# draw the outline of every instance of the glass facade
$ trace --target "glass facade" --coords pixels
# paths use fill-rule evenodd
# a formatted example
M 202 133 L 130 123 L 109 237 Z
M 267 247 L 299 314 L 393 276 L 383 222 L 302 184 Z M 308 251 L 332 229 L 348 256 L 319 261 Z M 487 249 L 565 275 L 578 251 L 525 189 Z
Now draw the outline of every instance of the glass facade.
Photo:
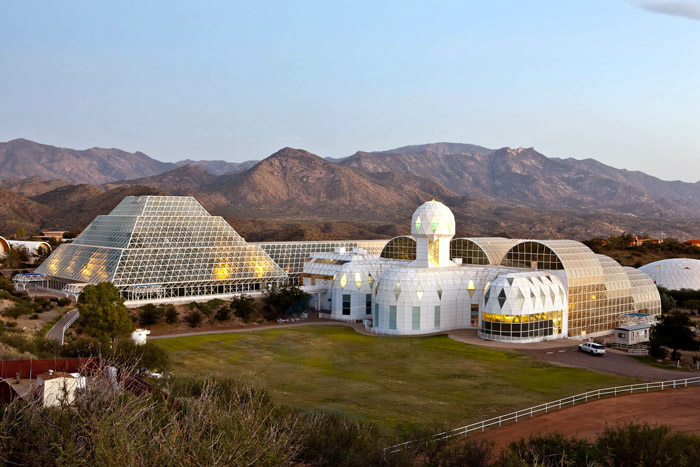
M 450 241 L 450 259 L 461 258 L 463 264 L 476 265 L 499 265 L 508 250 L 518 243 L 518 240 L 509 239 L 498 237 L 491 238 L 457 238 Z
M 561 329 L 562 321 L 562 311 L 553 311 L 532 314 L 518 315 L 503 315 L 499 314 L 483 313 L 482 320 L 481 334 L 487 338 L 491 337 L 497 340 L 519 340 L 531 338 L 541 338 L 554 335 Z
M 127 300 L 143 300 L 145 291 L 151 296 L 156 285 L 160 299 L 232 294 L 257 290 L 286 282 L 286 275 L 262 249 L 246 243 L 223 218 L 209 215 L 194 198 L 181 197 L 143 196 L 139 197 L 126 197 L 108 216 L 100 216 L 88 226 L 72 244 L 61 245 L 36 271 L 48 277 L 48 286 L 59 290 L 71 283 L 97 283 L 107 281 L 113 282 Z
M 637 269 L 629 267 L 623 268 L 627 273 L 630 280 L 634 305 L 634 312 L 656 315 L 660 315 L 661 311 L 660 298 L 658 288 L 651 278 Z
M 568 289 L 568 334 L 573 337 L 610 331 L 619 325 L 621 316 L 634 310 L 633 288 L 626 271 L 614 260 L 605 256 L 595 254 L 587 247 L 579 242 L 567 240 L 552 240 L 550 241 L 524 241 L 516 245 L 507 252 L 501 264 L 510 267 L 562 271 L 558 275 Z
M 269 242 L 247 243 L 260 248 L 272 258 L 282 269 L 288 276 L 288 281 L 290 285 L 298 286 L 302 285 L 302 275 L 305 262 L 311 260 L 311 253 L 330 253 L 334 252 L 336 248 L 345 248 L 348 252 L 355 248 L 360 248 L 366 250 L 367 254 L 374 255 L 379 255 L 387 243 L 387 240 L 364 240 L 360 241 L 305 241 L 299 242 Z
M 380 254 L 381 258 L 390 259 L 414 261 L 416 258 L 416 241 L 414 238 L 407 236 L 400 236 L 392 239 L 386 243 Z

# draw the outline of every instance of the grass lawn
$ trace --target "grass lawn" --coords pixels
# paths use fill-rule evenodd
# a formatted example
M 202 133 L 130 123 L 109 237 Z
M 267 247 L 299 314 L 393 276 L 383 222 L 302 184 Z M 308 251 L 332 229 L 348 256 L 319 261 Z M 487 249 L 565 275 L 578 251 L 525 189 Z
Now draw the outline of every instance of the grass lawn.
M 631 383 L 633 379 L 608 375 L 581 369 L 552 366 L 527 355 L 459 343 L 445 336 L 423 337 L 372 337 L 358 334 L 351 328 L 334 326 L 305 326 L 263 331 L 170 338 L 151 341 L 170 353 L 175 374 L 181 376 L 200 376 L 215 374 L 253 380 L 267 388 L 275 402 L 307 410 L 335 411 L 370 420 L 388 433 L 397 428 L 423 428 L 454 427 L 592 389 Z

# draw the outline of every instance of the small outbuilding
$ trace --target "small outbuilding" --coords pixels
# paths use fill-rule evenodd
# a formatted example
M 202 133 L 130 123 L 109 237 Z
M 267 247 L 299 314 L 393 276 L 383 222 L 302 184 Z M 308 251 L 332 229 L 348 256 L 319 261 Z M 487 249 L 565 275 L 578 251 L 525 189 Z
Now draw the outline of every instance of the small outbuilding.
M 651 324 L 647 323 L 642 323 L 633 325 L 621 326 L 614 329 L 613 343 L 621 345 L 635 345 L 649 342 L 650 336 Z

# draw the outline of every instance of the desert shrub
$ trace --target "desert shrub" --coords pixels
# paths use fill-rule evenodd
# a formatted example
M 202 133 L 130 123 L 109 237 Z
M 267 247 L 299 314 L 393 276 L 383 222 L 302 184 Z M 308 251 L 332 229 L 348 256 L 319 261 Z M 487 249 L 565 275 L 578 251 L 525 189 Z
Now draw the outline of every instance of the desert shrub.
M 186 314 L 184 319 L 188 323 L 190 327 L 197 327 L 202 323 L 203 317 L 202 313 L 197 309 L 195 309 L 190 311 Z
M 284 287 L 279 289 L 274 289 L 266 293 L 263 300 L 264 304 L 265 317 L 271 320 L 286 316 L 298 315 L 306 311 L 311 297 L 306 293 L 297 287 Z
M 214 317 L 218 321 L 226 321 L 231 319 L 231 309 L 228 307 L 220 307 L 216 312 Z
M 121 366 L 130 368 L 137 376 L 141 376 L 150 371 L 165 372 L 170 368 L 170 364 L 168 355 L 166 351 L 152 343 L 148 342 L 143 345 L 137 345 L 130 339 L 122 339 L 116 343 L 113 350 L 107 353 L 111 360 Z
M 63 297 L 57 300 L 58 307 L 59 306 L 64 307 L 69 305 L 72 303 L 70 299 L 66 297 Z
M 598 450 L 601 454 L 605 465 L 613 465 L 621 467 L 651 466 L 662 465 L 686 466 L 695 465 L 700 456 L 700 436 L 679 432 L 673 432 L 668 426 L 651 426 L 647 424 L 627 424 L 613 428 L 607 427 L 598 437 L 596 443 Z
M 178 313 L 174 305 L 166 305 L 165 308 L 165 319 L 166 323 L 171 324 L 178 323 L 179 319 Z
M 127 391 L 117 396 L 109 378 L 94 378 L 85 393 L 70 407 L 45 408 L 37 403 L 14 402 L 0 414 L 0 450 L 3 454 L 3 461 L 10 465 L 210 465 L 214 466 L 235 465 L 275 466 L 293 464 L 299 448 L 294 433 L 297 416 L 292 412 L 281 413 L 255 392 L 242 387 L 236 391 L 241 397 L 229 398 L 216 382 L 206 382 L 198 396 L 181 397 L 176 405 L 155 394 L 137 397 Z
M 218 308 L 225 304 L 225 301 L 220 299 L 213 299 L 206 302 L 193 302 L 194 306 L 190 308 L 195 308 L 202 312 L 202 313 L 208 317 L 211 317 Z
M 157 324 L 163 320 L 165 312 L 162 308 L 152 304 L 147 304 L 142 307 L 138 314 L 138 319 L 139 323 L 143 326 L 149 326 Z
M 526 440 L 522 438 L 520 441 L 511 443 L 508 447 L 501 451 L 500 461 L 501 465 L 528 465 L 557 466 L 561 465 L 585 467 L 591 465 L 598 465 L 600 458 L 593 444 L 585 440 L 574 438 L 568 438 L 558 432 L 544 436 L 533 436 Z
M 255 300 L 251 296 L 241 295 L 241 296 L 232 300 L 231 304 L 231 308 L 233 311 L 235 316 L 241 319 L 245 322 L 253 321 L 258 316 L 258 311 Z

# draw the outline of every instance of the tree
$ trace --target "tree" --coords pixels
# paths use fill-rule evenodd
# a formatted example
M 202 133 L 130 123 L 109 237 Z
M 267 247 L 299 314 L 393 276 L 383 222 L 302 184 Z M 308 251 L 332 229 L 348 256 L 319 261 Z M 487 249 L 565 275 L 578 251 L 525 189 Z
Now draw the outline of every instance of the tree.
M 4 263 L 6 268 L 13 269 L 18 269 L 22 267 L 25 263 L 29 262 L 29 253 L 26 247 L 22 246 L 12 246 L 4 259 Z
M 133 329 L 133 323 L 124 304 L 124 299 L 119 296 L 119 291 L 111 282 L 104 282 L 96 285 L 89 285 L 84 288 L 78 302 L 78 307 L 81 319 L 84 323 L 87 334 L 99 340 L 104 341 L 110 340 L 112 345 L 117 338 L 128 335 Z
M 670 295 L 666 293 L 661 293 L 661 305 L 662 309 L 665 313 L 669 311 L 677 306 L 676 300 Z
M 26 237 L 26 233 L 24 228 L 21 227 L 17 229 L 16 234 L 16 238 L 20 240 L 24 239 Z
M 673 349 L 672 358 L 679 359 L 678 350 L 696 351 L 700 347 L 699 343 L 694 339 L 693 333 L 690 328 L 693 324 L 688 314 L 681 311 L 675 311 L 671 313 L 664 315 L 659 323 L 653 327 L 650 338 L 653 345 L 661 345 Z

